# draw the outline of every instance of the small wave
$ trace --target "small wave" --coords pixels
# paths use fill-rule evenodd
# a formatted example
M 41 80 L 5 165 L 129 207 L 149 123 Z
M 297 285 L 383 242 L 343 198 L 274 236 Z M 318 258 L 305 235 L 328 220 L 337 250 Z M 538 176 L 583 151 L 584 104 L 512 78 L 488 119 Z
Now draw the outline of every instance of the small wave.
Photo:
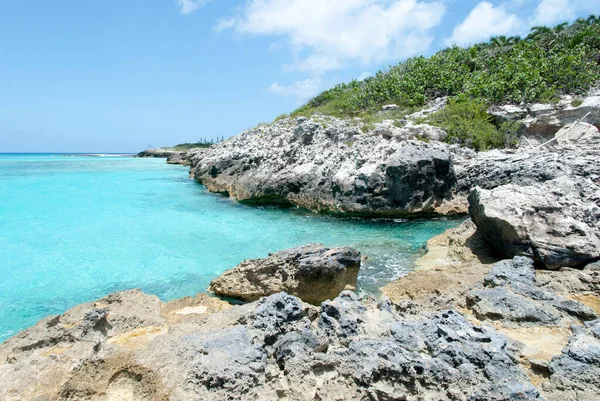
M 88 154 L 67 154 L 64 156 L 81 157 L 133 157 L 137 156 L 135 154 L 125 153 L 121 154 L 103 153 L 99 153 L 95 154 L 92 153 Z

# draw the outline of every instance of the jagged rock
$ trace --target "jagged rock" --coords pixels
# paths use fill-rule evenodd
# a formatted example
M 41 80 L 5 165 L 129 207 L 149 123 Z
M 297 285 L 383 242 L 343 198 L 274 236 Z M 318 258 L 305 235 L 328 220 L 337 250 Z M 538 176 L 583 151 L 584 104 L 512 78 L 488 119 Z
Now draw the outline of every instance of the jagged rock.
M 185 164 L 185 152 L 181 153 L 175 153 L 167 157 L 167 163 L 170 164 Z
M 591 401 L 597 399 L 600 386 L 600 335 L 600 320 L 584 323 L 584 326 L 574 326 L 574 333 L 561 355 L 553 358 L 549 364 L 550 380 L 544 384 L 544 390 L 549 394 L 548 399 L 552 401 Z
M 490 190 L 475 187 L 469 196 L 469 212 L 478 230 L 500 254 L 509 258 L 518 255 L 528 256 L 550 268 L 582 265 L 600 257 L 600 190 L 594 183 L 588 180 L 573 181 L 563 176 L 536 186 L 525 186 L 510 184 Z
M 330 249 L 320 245 L 311 244 L 271 254 L 266 258 L 262 259 L 246 260 L 233 269 L 227 271 L 222 275 L 210 283 L 210 290 L 218 295 L 248 301 L 253 301 L 265 296 L 284 291 L 296 296 L 309 303 L 318 304 L 323 301 L 337 297 L 347 286 L 355 287 L 361 261 L 359 252 L 351 248 L 338 248 Z
M 207 299 L 176 301 L 170 308 L 157 299 L 137 291 L 116 294 L 93 303 L 81 305 L 61 316 L 47 319 L 0 345 L 0 398 L 4 401 L 50 400 L 62 401 L 80 399 L 93 401 L 120 399 L 184 401 L 194 399 L 221 400 L 326 400 L 403 399 L 411 401 L 430 399 L 445 401 L 460 399 L 481 399 L 481 395 L 492 390 L 510 399 L 537 400 L 540 396 L 520 367 L 514 349 L 504 336 L 488 326 L 476 326 L 455 311 L 444 311 L 414 319 L 402 319 L 389 303 L 362 302 L 349 291 L 318 309 L 286 294 L 275 294 L 260 301 L 215 312 L 205 311 L 183 321 L 166 316 L 179 314 L 183 309 L 174 308 L 196 302 L 206 305 Z M 106 320 L 105 330 L 98 330 L 81 335 L 81 327 Z M 48 332 L 62 332 L 59 338 Z
M 583 321 L 596 319 L 597 316 L 593 310 L 577 301 L 565 299 L 553 292 L 540 286 L 537 281 L 532 259 L 521 257 L 516 257 L 511 260 L 505 260 L 495 263 L 490 271 L 483 281 L 481 288 L 471 290 L 468 295 L 468 303 L 477 318 L 481 320 L 501 321 L 505 325 L 538 325 L 556 326 L 562 320 L 564 326 L 572 322 L 573 318 Z
M 576 125 L 574 124 L 567 124 L 555 134 L 556 140 L 559 145 L 564 145 L 572 143 L 577 144 L 582 144 L 585 142 L 596 142 L 600 140 L 600 132 L 596 126 L 583 122 Z
M 600 125 L 600 95 L 594 91 L 582 99 L 580 105 L 572 106 L 575 99 L 571 96 L 563 96 L 558 103 L 548 104 L 506 105 L 492 107 L 488 111 L 496 120 L 499 123 L 506 121 L 522 121 L 526 129 L 526 135 L 534 137 L 540 137 L 549 139 L 566 126 L 574 123 L 590 113 L 584 121 L 599 127 Z
M 527 186 L 535 185 L 564 176 L 570 177 L 574 180 L 590 180 L 596 183 L 600 182 L 600 147 L 595 145 L 587 144 L 583 146 L 575 144 L 555 148 L 550 151 L 546 149 L 535 151 L 528 149 L 481 152 L 477 153 L 462 148 L 452 147 L 454 165 L 457 178 L 456 192 L 460 194 L 469 192 L 473 187 L 480 187 L 486 189 L 491 189 L 508 184 Z
M 148 149 L 138 153 L 138 157 L 143 158 L 168 158 L 171 156 L 184 154 L 186 152 L 182 152 L 171 149 L 155 148 L 157 149 Z
M 355 120 L 340 120 L 330 117 L 314 116 L 310 118 L 284 119 L 268 126 L 259 126 L 215 146 L 194 158 L 195 178 L 213 192 L 225 193 L 245 203 L 258 204 L 290 204 L 316 211 L 374 216 L 389 216 L 434 213 L 451 195 L 455 177 L 447 145 L 436 142 L 411 141 L 392 135 L 363 134 Z M 416 126 L 409 129 L 415 137 L 420 128 Z

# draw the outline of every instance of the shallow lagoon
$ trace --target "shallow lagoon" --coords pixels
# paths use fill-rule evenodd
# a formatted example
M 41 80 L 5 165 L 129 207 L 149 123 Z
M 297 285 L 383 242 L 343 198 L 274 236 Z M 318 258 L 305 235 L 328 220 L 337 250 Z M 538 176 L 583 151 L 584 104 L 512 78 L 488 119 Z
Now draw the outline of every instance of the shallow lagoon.
M 214 194 L 189 179 L 186 167 L 167 165 L 163 159 L 142 159 L 123 157 L 93 157 L 50 155 L 0 155 L 0 342 L 47 315 L 61 313 L 77 304 L 99 298 L 111 292 L 132 288 L 140 288 L 165 300 L 191 295 L 205 290 L 212 279 L 246 258 L 263 257 L 269 252 L 311 242 L 321 242 L 328 246 L 353 245 L 369 257 L 359 274 L 359 291 L 375 293 L 378 287 L 412 270 L 415 259 L 423 254 L 426 240 L 458 224 L 459 220 L 441 219 L 421 221 L 344 219 L 315 215 L 296 210 L 248 207 Z

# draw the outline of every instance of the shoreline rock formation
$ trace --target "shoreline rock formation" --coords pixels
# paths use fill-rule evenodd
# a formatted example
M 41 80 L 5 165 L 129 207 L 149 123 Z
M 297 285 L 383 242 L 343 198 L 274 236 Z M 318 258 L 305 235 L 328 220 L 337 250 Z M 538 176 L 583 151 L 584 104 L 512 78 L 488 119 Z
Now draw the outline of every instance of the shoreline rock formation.
M 377 131 L 366 136 L 354 122 L 328 117 L 320 116 L 313 118 L 284 119 L 269 126 L 259 126 L 215 146 L 192 160 L 195 179 L 213 192 L 222 193 L 248 204 L 269 204 L 292 205 L 319 212 L 361 216 L 427 215 L 435 213 L 451 196 L 451 190 L 456 180 L 447 145 L 407 139 L 411 134 L 408 129 L 399 129 L 400 133 Z
M 399 120 L 386 120 L 369 129 L 359 119 L 345 120 L 319 115 L 294 119 L 286 118 L 269 125 L 261 125 L 216 145 L 191 158 L 191 174 L 211 192 L 227 195 L 244 203 L 258 205 L 290 205 L 322 213 L 370 217 L 411 217 L 467 213 L 467 194 L 476 186 L 489 190 L 505 184 L 534 185 L 565 175 L 596 180 L 600 177 L 600 131 L 600 94 L 593 92 L 576 107 L 571 105 L 572 98 L 567 96 L 558 104 L 508 105 L 492 107 L 489 112 L 499 121 L 518 121 L 524 125 L 521 146 L 515 150 L 496 150 L 478 153 L 470 149 L 444 143 L 445 132 L 436 127 L 417 123 L 424 113 L 444 107 L 444 99 L 438 99 L 424 110 Z M 556 135 L 561 135 L 558 140 L 541 149 L 533 149 L 533 145 L 546 141 Z M 573 124 L 587 115 L 586 120 L 572 130 Z
M 205 294 L 166 303 L 136 290 L 121 292 L 44 319 L 0 345 L 0 400 L 189 400 L 194 399 L 233 400 L 506 400 L 593 401 L 600 392 L 600 264 L 595 262 L 600 248 L 600 168 L 597 131 L 600 103 L 590 97 L 578 107 L 530 105 L 518 109 L 503 106 L 496 118 L 525 121 L 527 130 L 546 139 L 580 118 L 582 111 L 592 116 L 580 143 L 569 143 L 580 138 L 567 135 L 551 150 L 524 149 L 478 153 L 436 141 L 444 137 L 440 130 L 426 125 L 382 123 L 366 133 L 353 121 L 316 116 L 261 126 L 200 152 L 172 157 L 171 162 L 190 162 L 195 179 L 210 189 L 247 203 L 296 205 L 313 211 L 365 216 L 408 216 L 464 212 L 469 198 L 472 220 L 429 241 L 429 251 L 418 263 L 419 269 L 381 289 L 387 299 L 359 298 L 351 291 L 338 292 L 354 278 L 360 256 L 355 251 L 314 248 L 278 252 L 263 260 L 248 261 L 213 282 L 213 290 L 249 300 L 284 289 L 321 305 L 312 305 L 282 291 L 243 305 L 233 306 Z M 311 259 L 308 285 L 298 277 Z M 535 261 L 555 270 L 535 270 Z
M 270 254 L 267 258 L 247 260 L 232 269 L 227 271 L 210 283 L 209 290 L 219 296 L 236 299 L 248 302 L 257 300 L 265 296 L 281 292 L 285 292 L 299 298 L 304 302 L 317 305 L 326 300 L 335 298 L 345 289 L 355 289 L 361 262 L 361 253 L 352 248 L 347 247 L 330 249 L 318 244 L 311 244 Z
M 167 158 L 166 162 L 169 164 L 175 164 L 187 166 L 190 166 L 193 158 L 202 153 L 207 149 L 205 148 L 192 148 L 188 150 L 184 151 L 180 151 L 168 148 L 164 149 L 160 148 L 158 149 L 148 149 L 138 153 L 137 157 L 144 158 Z
M 383 289 L 389 299 L 359 298 L 348 290 L 316 307 L 285 293 L 277 293 L 248 304 L 233 306 L 204 294 L 165 303 L 138 290 L 120 292 L 75 308 L 59 316 L 49 316 L 0 345 L 0 400 L 63 400 L 84 399 L 187 400 L 198 399 L 225 400 L 361 400 L 365 399 L 448 400 L 542 400 L 557 401 L 594 400 L 600 389 L 600 264 L 592 264 L 582 270 L 535 271 L 531 259 L 522 257 L 494 262 L 470 220 L 430 241 L 430 254 L 423 256 L 418 270 Z M 427 272 L 445 273 L 440 281 L 433 284 Z M 447 276 L 455 278 L 441 286 Z M 442 249 L 447 254 L 439 261 Z

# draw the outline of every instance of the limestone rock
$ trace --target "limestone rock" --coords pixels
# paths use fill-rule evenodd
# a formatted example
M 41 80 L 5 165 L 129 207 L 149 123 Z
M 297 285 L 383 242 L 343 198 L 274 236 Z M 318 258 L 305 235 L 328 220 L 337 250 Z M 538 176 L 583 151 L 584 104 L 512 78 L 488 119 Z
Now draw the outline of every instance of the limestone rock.
M 456 193 L 469 193 L 474 187 L 480 187 L 484 189 L 491 189 L 508 184 L 524 186 L 534 186 L 562 176 L 567 176 L 576 181 L 588 179 L 596 183 L 600 183 L 600 146 L 591 143 L 579 144 L 575 144 L 548 149 L 543 149 L 536 151 L 530 149 L 508 150 L 497 150 L 476 153 L 463 148 L 451 147 L 453 155 L 453 162 L 457 178 Z
M 175 155 L 180 155 L 186 152 L 182 152 L 171 149 L 157 148 L 148 149 L 138 153 L 138 157 L 143 158 L 168 158 Z
M 537 283 L 535 270 L 531 259 L 523 257 L 516 257 L 512 260 L 504 260 L 496 263 L 485 278 L 481 286 L 470 291 L 468 295 L 468 302 L 476 317 L 481 320 L 500 321 L 506 326 L 525 326 L 529 325 L 548 326 L 558 326 L 561 320 L 563 326 L 567 326 L 571 323 L 593 320 L 598 317 L 593 310 L 579 302 L 562 298 L 557 294 L 542 287 Z
M 445 311 L 413 319 L 403 319 L 389 303 L 362 302 L 350 291 L 318 308 L 302 303 L 299 299 L 283 293 L 275 294 L 254 303 L 233 307 L 219 312 L 199 314 L 194 320 L 183 321 L 167 319 L 161 313 L 178 313 L 163 306 L 156 298 L 137 292 L 119 293 L 93 303 L 82 305 L 63 315 L 47 319 L 0 345 L 0 399 L 7 401 L 50 400 L 62 401 L 80 399 L 95 401 L 119 399 L 184 401 L 197 399 L 216 400 L 350 400 L 379 399 L 434 400 L 478 399 L 490 392 L 504 395 L 506 399 L 539 400 L 540 396 L 520 367 L 514 349 L 504 336 L 488 326 L 475 326 L 455 311 Z
M 550 268 L 557 268 L 563 266 L 579 266 L 600 257 L 600 208 L 598 187 L 590 181 L 582 180 L 575 182 L 566 177 L 561 177 L 537 186 L 523 186 L 511 184 L 489 190 L 478 188 L 473 189 L 469 197 L 469 212 L 478 230 L 501 255 L 508 257 L 519 255 L 528 256 Z
M 348 286 L 354 288 L 360 265 L 360 253 L 352 248 L 339 248 L 329 249 L 321 245 L 311 244 L 271 254 L 267 258 L 250 260 L 246 260 L 233 269 L 227 271 L 222 275 L 211 282 L 209 289 L 217 295 L 247 301 L 251 301 L 283 291 L 296 296 L 308 303 L 317 304 L 328 299 L 333 299 Z
M 390 216 L 433 213 L 449 198 L 456 180 L 447 144 L 407 140 L 404 134 L 415 138 L 421 131 L 425 137 L 432 131 L 439 137 L 439 130 L 431 127 L 392 128 L 384 135 L 362 133 L 358 122 L 322 116 L 314 116 L 310 118 L 284 119 L 271 125 L 256 127 L 211 148 L 193 159 L 195 179 L 213 192 L 224 193 L 243 202 L 253 204 L 290 204 L 315 211 L 368 216 Z
M 583 122 L 576 125 L 574 124 L 567 124 L 555 134 L 556 140 L 559 145 L 563 145 L 572 143 L 577 144 L 581 144 L 585 142 L 592 142 L 600 140 L 600 132 L 596 126 Z
M 552 401 L 591 401 L 597 399 L 600 386 L 600 320 L 595 320 L 574 328 L 574 333 L 561 355 L 553 358 L 548 367 L 551 376 L 549 381 L 544 384 L 544 390 L 550 394 L 548 398 Z
M 568 95 L 562 97 L 558 103 L 544 104 L 502 105 L 492 107 L 488 111 L 496 120 L 499 123 L 506 121 L 519 121 L 523 123 L 525 127 L 527 136 L 549 139 L 567 125 L 572 124 L 579 120 L 589 113 L 588 117 L 583 121 L 600 127 L 600 95 L 596 92 L 591 92 L 583 98 L 580 105 L 574 106 L 573 97 Z

